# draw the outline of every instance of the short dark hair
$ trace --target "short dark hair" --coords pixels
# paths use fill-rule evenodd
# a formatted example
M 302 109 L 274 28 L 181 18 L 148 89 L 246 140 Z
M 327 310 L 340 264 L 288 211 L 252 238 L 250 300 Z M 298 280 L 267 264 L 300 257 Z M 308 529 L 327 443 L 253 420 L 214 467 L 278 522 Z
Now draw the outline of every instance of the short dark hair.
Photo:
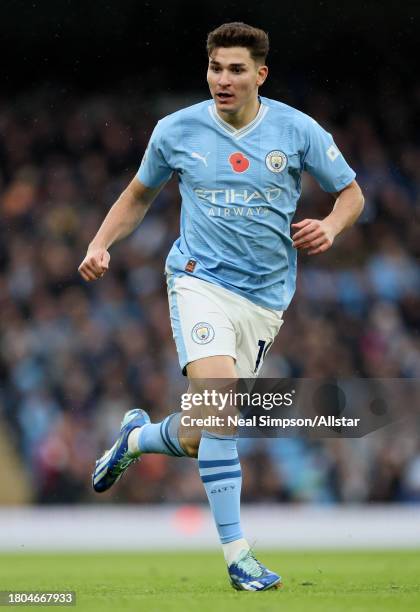
M 223 24 L 208 34 L 207 41 L 207 50 L 209 58 L 216 47 L 244 47 L 248 49 L 253 60 L 264 64 L 269 50 L 269 41 L 267 33 L 260 29 L 241 22 L 233 22 Z

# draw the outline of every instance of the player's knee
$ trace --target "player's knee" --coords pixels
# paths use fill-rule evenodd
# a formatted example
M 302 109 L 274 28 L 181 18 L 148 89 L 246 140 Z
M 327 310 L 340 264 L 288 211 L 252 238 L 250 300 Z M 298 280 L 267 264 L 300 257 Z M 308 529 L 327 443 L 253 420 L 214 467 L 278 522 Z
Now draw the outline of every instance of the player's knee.
M 198 454 L 198 450 L 200 442 L 200 437 L 195 438 L 189 437 L 180 437 L 179 441 L 182 447 L 189 457 L 197 458 Z

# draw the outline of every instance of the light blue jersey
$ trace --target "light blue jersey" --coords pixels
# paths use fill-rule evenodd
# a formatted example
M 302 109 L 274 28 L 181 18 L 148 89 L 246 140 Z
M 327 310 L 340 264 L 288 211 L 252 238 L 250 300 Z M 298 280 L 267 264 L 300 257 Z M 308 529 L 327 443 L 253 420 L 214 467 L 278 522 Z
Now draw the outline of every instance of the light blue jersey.
M 178 175 L 182 201 L 180 234 L 169 253 L 166 264 L 167 273 L 176 275 L 192 275 L 235 292 L 262 306 L 278 310 L 286 310 L 295 292 L 297 257 L 290 235 L 290 227 L 301 192 L 301 174 L 306 169 L 326 192 L 337 192 L 351 183 L 355 175 L 334 143 L 332 136 L 310 117 L 285 104 L 262 97 L 258 114 L 252 122 L 238 131 L 222 120 L 217 113 L 212 99 L 178 111 L 159 121 L 152 135 L 137 176 L 148 187 L 157 187 L 169 179 L 174 171 Z

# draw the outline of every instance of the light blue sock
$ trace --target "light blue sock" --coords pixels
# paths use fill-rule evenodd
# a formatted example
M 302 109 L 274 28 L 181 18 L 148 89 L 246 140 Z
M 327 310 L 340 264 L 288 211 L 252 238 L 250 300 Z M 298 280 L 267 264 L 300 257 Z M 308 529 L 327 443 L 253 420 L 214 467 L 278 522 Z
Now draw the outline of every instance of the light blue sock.
M 204 485 L 222 545 L 239 539 L 243 537 L 240 522 L 240 498 L 242 478 L 240 464 L 237 451 L 237 438 L 233 436 L 220 436 L 203 431 L 198 452 L 198 459 L 200 476 Z
M 187 456 L 187 454 L 181 446 L 178 437 L 178 431 L 182 413 L 178 412 L 170 415 L 161 422 L 155 424 L 149 423 L 143 426 L 140 430 L 138 440 L 138 447 L 142 453 L 151 453 L 164 454 L 174 456 Z

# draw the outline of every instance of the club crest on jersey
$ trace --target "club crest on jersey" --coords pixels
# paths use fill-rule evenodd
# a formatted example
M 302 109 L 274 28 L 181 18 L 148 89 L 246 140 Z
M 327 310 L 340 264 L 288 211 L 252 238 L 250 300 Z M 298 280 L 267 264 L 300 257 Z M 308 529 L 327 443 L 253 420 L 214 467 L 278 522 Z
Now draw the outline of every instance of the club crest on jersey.
M 212 341 L 215 335 L 214 329 L 209 323 L 203 322 L 199 322 L 193 327 L 192 332 L 192 337 L 193 341 L 199 344 L 206 344 Z
M 267 167 L 271 172 L 278 173 L 282 172 L 285 168 L 288 160 L 286 154 L 281 151 L 277 150 L 273 150 L 266 155 L 265 162 Z
M 234 152 L 228 158 L 232 168 L 234 172 L 241 173 L 247 171 L 250 165 L 249 159 L 241 152 Z

